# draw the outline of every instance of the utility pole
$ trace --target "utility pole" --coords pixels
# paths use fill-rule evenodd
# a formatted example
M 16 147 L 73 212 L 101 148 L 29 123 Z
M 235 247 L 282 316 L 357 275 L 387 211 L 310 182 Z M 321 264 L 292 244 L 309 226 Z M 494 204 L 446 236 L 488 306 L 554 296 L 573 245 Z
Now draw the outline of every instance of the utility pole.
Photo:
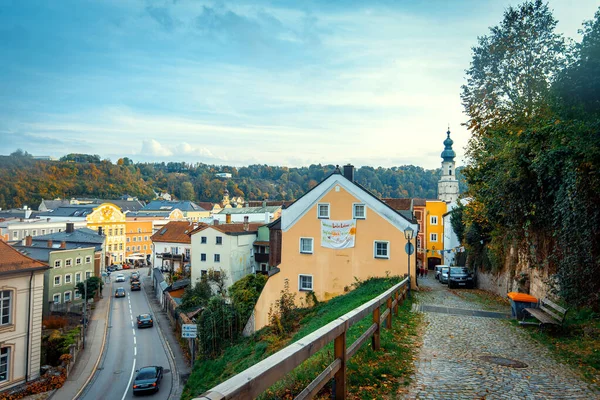
M 83 332 L 83 340 L 82 344 L 83 344 L 82 348 L 86 349 L 85 348 L 86 330 L 87 326 L 87 280 L 88 279 L 84 280 L 84 311 Z

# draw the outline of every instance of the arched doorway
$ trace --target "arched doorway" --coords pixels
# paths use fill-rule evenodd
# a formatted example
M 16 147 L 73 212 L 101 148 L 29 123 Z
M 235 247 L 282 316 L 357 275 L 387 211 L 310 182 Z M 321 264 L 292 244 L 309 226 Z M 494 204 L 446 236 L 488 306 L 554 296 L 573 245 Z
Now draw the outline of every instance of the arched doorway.
M 441 265 L 442 263 L 441 258 L 437 257 L 429 257 L 428 260 L 428 264 L 427 266 L 429 270 L 433 270 L 434 269 L 436 265 Z

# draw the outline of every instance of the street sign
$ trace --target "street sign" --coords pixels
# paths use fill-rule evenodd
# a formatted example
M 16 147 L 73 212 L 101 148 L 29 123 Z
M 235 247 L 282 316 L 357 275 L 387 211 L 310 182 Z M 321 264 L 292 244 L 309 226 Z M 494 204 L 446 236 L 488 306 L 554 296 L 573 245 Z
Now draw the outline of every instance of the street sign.
M 191 332 L 187 332 L 183 331 L 182 334 L 182 338 L 196 338 L 197 336 L 197 332 L 195 331 Z
M 182 332 L 192 332 L 196 333 L 197 331 L 197 325 L 195 324 L 183 324 L 182 327 Z
M 414 252 L 414 245 L 411 243 L 407 243 L 405 246 L 405 250 L 408 255 L 412 255 Z

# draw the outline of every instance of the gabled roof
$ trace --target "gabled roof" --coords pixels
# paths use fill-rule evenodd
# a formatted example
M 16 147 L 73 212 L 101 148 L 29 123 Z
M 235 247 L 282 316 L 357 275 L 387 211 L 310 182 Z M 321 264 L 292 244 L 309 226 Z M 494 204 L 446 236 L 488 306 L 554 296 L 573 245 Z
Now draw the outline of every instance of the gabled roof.
M 46 264 L 24 255 L 3 241 L 0 241 L 0 275 L 15 273 L 36 271 L 39 270 L 45 270 L 51 268 Z
M 63 199 L 63 200 L 58 199 L 56 200 L 48 200 L 42 199 L 42 201 L 40 205 L 40 209 L 43 203 L 47 210 L 52 210 L 62 206 L 65 206 L 70 205 L 70 200 Z
M 273 229 L 280 230 L 281 228 L 281 217 L 273 221 L 267 224 L 267 226 L 270 228 L 268 229 Z
M 401 214 L 359 184 L 346 178 L 337 170 L 301 197 L 286 209 L 282 211 L 281 224 L 281 230 L 286 231 L 300 219 L 324 196 L 337 185 L 341 186 L 353 196 L 366 204 L 370 210 L 378 214 L 400 230 L 404 230 L 408 226 L 417 231 L 419 226 L 414 223 L 406 216 Z
M 212 210 L 213 206 L 214 208 L 214 203 L 210 202 L 197 202 L 196 204 L 205 210 Z
M 149 202 L 146 206 L 142 208 L 142 211 L 171 211 L 176 208 L 184 212 L 191 211 L 208 211 L 195 203 L 191 201 L 174 201 L 158 200 L 154 200 Z
M 191 232 L 190 235 L 200 232 L 206 229 L 211 228 L 228 235 L 234 235 L 232 236 L 247 234 L 256 234 L 259 227 L 265 225 L 264 223 L 248 223 L 248 230 L 243 229 L 245 224 L 241 223 L 232 223 L 230 224 L 208 225 L 198 228 Z
M 220 211 L 219 210 L 219 214 L 264 214 L 265 212 L 274 213 L 278 211 L 283 206 L 279 205 L 278 206 L 254 207 L 230 208 L 225 208 Z
M 95 248 L 89 245 L 84 247 L 81 246 L 76 248 L 59 248 L 51 247 L 53 248 L 43 247 L 27 246 L 17 245 L 12 246 L 21 253 L 27 256 L 37 260 L 47 262 L 50 256 L 50 253 L 59 251 L 78 250 L 85 248 Z M 56 245 L 60 246 L 60 242 Z
M 381 200 L 395 210 L 399 211 L 400 210 L 411 210 L 412 204 L 412 199 L 408 198 L 382 198 Z
M 413 207 L 416 206 L 425 207 L 426 205 L 426 199 L 416 198 L 414 198 L 413 201 Z
M 151 236 L 151 240 L 154 242 L 161 242 L 176 243 L 191 244 L 190 233 L 199 226 L 197 224 L 187 221 L 171 221 L 162 228 Z M 204 223 L 199 225 L 205 225 Z
M 266 201 L 266 206 L 279 206 L 284 208 L 292 204 L 295 201 L 274 200 L 276 201 Z M 264 202 L 264 201 L 247 201 L 248 207 L 262 207 Z
M 40 217 L 73 217 L 84 218 L 93 212 L 94 208 L 98 206 L 98 204 L 81 204 L 79 205 L 75 205 L 61 206 L 55 209 L 46 211 L 39 214 Z

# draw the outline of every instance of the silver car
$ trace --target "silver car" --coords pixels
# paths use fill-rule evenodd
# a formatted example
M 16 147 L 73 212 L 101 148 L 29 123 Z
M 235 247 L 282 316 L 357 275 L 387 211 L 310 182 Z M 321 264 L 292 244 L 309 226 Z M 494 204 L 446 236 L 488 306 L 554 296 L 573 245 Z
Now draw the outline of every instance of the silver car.
M 440 283 L 445 284 L 449 283 L 448 282 L 448 279 L 449 267 L 445 266 L 444 265 L 441 269 L 440 273 L 439 278 Z
M 118 274 L 116 277 L 116 282 L 125 282 L 125 276 L 122 274 Z
M 438 265 L 436 266 L 435 267 L 435 279 L 440 280 L 440 276 L 441 272 L 444 267 L 448 267 L 448 265 Z

